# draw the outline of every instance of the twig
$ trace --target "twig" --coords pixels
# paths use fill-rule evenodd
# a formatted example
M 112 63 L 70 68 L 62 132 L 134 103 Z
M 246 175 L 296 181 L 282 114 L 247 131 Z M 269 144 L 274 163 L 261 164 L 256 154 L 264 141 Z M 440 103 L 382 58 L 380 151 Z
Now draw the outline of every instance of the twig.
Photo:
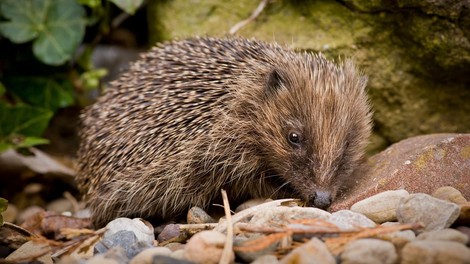
M 225 232 L 229 223 L 232 224 L 232 225 L 246 218 L 251 216 L 255 213 L 274 207 L 281 205 L 282 203 L 296 201 L 296 199 L 278 199 L 280 200 L 276 200 L 257 205 L 244 210 L 232 216 L 232 218 L 231 223 L 228 220 L 224 222 L 219 224 L 218 226 L 214 228 L 214 231 L 223 232 L 221 233 Z
M 243 27 L 245 26 L 257 18 L 267 5 L 269 1 L 270 0 L 262 0 L 258 6 L 251 15 L 250 17 L 244 20 L 239 22 L 232 27 L 229 32 L 229 34 L 233 35 Z
M 228 264 L 231 262 L 231 258 L 233 253 L 233 224 L 228 224 L 227 228 L 227 232 L 226 239 L 221 259 L 220 258 L 219 264 Z M 222 195 L 224 207 L 225 216 L 226 216 L 227 223 L 232 223 L 230 208 L 226 191 L 222 189 Z

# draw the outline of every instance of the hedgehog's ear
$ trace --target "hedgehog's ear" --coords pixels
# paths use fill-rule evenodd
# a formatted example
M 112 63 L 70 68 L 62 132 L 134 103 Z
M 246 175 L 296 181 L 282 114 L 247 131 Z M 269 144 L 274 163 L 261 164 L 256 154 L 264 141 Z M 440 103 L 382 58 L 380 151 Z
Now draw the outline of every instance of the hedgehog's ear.
M 285 73 L 281 70 L 277 68 L 273 68 L 268 74 L 266 80 L 265 91 L 265 95 L 268 97 L 275 95 L 281 90 L 286 87 L 285 86 L 286 79 L 285 77 Z

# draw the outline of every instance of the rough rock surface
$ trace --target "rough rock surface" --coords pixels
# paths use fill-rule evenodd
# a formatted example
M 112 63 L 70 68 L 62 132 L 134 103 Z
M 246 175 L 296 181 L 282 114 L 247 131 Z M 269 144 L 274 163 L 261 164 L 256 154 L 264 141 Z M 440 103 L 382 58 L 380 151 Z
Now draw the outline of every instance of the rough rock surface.
M 357 169 L 351 177 L 356 181 L 348 192 L 339 197 L 330 209 L 333 211 L 349 207 L 358 201 L 384 191 L 389 190 L 404 189 L 411 193 L 425 193 L 430 194 L 440 187 L 445 186 L 452 186 L 461 192 L 464 197 L 470 197 L 470 134 L 433 134 L 409 138 L 393 145 L 381 152 L 371 157 Z

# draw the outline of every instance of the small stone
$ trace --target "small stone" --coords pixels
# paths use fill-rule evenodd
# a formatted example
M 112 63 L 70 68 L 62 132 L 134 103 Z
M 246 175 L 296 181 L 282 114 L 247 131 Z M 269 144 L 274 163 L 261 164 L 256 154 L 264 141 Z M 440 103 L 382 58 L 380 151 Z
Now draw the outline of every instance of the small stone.
M 30 206 L 20 212 L 17 219 L 17 223 L 20 224 L 24 223 L 26 220 L 40 212 L 45 212 L 45 210 L 38 206 Z
M 104 235 L 104 238 L 111 236 L 120 231 L 125 230 L 130 231 L 134 233 L 138 241 L 141 241 L 150 244 L 152 244 L 155 239 L 153 226 L 144 220 L 140 218 L 128 219 L 130 218 L 117 218 L 107 224 L 106 227 L 108 229 Z
M 349 231 L 356 230 L 360 228 L 371 228 L 376 226 L 375 222 L 374 222 L 362 214 L 358 213 L 348 210 L 341 210 L 336 212 L 335 212 L 328 218 L 328 222 L 335 224 L 339 228 L 343 231 Z
M 467 244 L 468 240 L 468 236 L 459 231 L 454 229 L 446 228 L 447 229 L 437 230 L 422 233 L 416 237 L 419 240 L 433 240 L 452 241 L 464 244 L 464 245 Z
M 37 255 L 42 252 L 47 248 L 49 248 L 50 247 L 46 244 L 33 242 L 34 241 L 28 241 L 22 245 L 17 249 L 5 258 L 8 264 L 10 262 L 14 263 L 18 262 L 19 263 L 18 259 L 26 258 Z M 37 259 L 38 262 L 46 264 L 52 264 L 53 262 L 50 253 L 46 253 Z M 23 262 L 22 260 L 21 263 Z
M 18 215 L 18 210 L 16 206 L 12 204 L 9 203 L 7 208 L 3 213 L 2 211 L 3 220 L 4 222 L 15 223 L 16 219 Z
M 398 220 L 402 223 L 422 223 L 425 229 L 417 231 L 419 232 L 437 230 L 447 228 L 458 218 L 460 210 L 456 204 L 435 198 L 429 195 L 421 193 L 417 194 L 412 194 L 407 198 L 403 199 L 398 207 L 397 212 Z
M 68 199 L 62 198 L 58 199 L 57 199 L 49 203 L 46 207 L 47 210 L 50 211 L 61 213 L 65 212 L 69 212 L 73 211 L 73 206 L 71 202 Z
M 407 244 L 401 251 L 401 264 L 408 264 L 420 263 L 429 264 L 446 264 L 450 263 L 455 264 L 470 264 L 470 249 L 460 243 L 451 241 L 436 241 L 416 240 Z
M 459 205 L 467 203 L 467 201 L 460 191 L 450 186 L 445 186 L 437 189 L 432 195 L 433 197 L 451 202 L 456 204 Z
M 219 263 L 220 258 L 221 258 L 226 238 L 224 234 L 214 231 L 201 231 L 190 238 L 185 247 L 184 254 L 185 259 L 191 260 L 196 263 L 205 263 L 209 264 L 214 263 Z M 232 251 L 231 262 L 234 262 L 235 256 Z
M 173 243 L 169 243 L 164 246 L 165 247 L 171 250 L 171 251 L 175 251 L 180 249 L 184 249 L 185 245 L 181 243 L 175 242 L 171 242 Z
M 405 190 L 395 190 L 393 191 L 387 191 L 377 194 L 366 199 L 360 201 L 351 206 L 351 211 L 357 212 L 362 214 L 366 216 L 370 219 L 377 223 L 383 223 L 389 221 L 397 221 L 396 211 L 399 204 L 400 200 L 409 196 L 409 193 Z
M 180 232 L 179 225 L 175 224 L 169 224 L 165 226 L 158 236 L 157 239 L 158 242 L 169 241 L 167 240 L 173 239 L 183 234 Z
M 252 207 L 255 206 L 265 203 L 265 202 L 270 200 L 271 199 L 265 200 L 267 199 L 251 199 L 247 201 L 246 201 L 238 206 L 235 210 L 236 214 L 237 213 L 244 210 Z
M 288 224 L 288 220 L 303 219 L 327 219 L 331 214 L 323 210 L 317 208 L 309 207 L 289 207 L 281 206 L 279 207 L 270 208 L 269 211 L 260 211 L 259 213 L 255 213 L 250 221 L 250 224 L 257 225 L 264 225 L 268 223 L 273 224 Z
M 170 256 L 171 252 L 171 250 L 167 248 L 163 247 L 152 247 L 146 249 L 142 251 L 133 258 L 131 259 L 130 264 L 152 264 L 153 262 L 153 258 L 156 256 Z
M 260 250 L 247 251 L 243 251 L 235 250 L 235 253 L 237 257 L 245 262 L 250 263 L 257 259 L 261 256 L 272 253 L 278 247 L 279 243 L 277 242 L 275 243 L 270 244 L 272 245 L 267 246 Z M 245 243 L 249 243 L 254 240 L 264 237 L 264 235 L 256 234 L 249 236 L 249 238 L 242 237 L 244 238 L 238 237 L 237 236 L 234 240 L 234 247 L 243 247 Z
M 467 246 L 470 246 L 470 227 L 464 226 L 460 226 L 456 227 L 456 230 L 460 231 L 462 233 L 467 236 L 468 240 L 467 238 L 468 243 L 467 241 Z
M 259 257 L 254 261 L 250 263 L 252 264 L 278 264 L 279 262 L 279 261 L 276 256 L 272 255 L 263 255 Z
M 413 241 L 416 237 L 415 233 L 411 230 L 401 230 L 403 231 L 398 231 L 390 233 L 384 234 L 381 237 L 389 241 L 394 244 L 397 250 L 401 250 L 408 242 Z M 382 224 L 382 226 L 391 226 L 401 224 L 397 222 L 387 222 Z
M 285 264 L 304 264 L 313 263 L 332 264 L 336 264 L 336 260 L 330 252 L 327 247 L 322 241 L 317 238 L 312 238 L 312 239 L 300 246 L 293 250 L 287 255 L 282 259 L 281 258 L 280 263 Z
M 112 248 L 119 247 L 123 249 L 127 257 L 131 259 L 142 251 L 152 246 L 153 245 L 149 243 L 144 241 L 138 241 L 136 236 L 134 232 L 126 230 L 121 230 L 114 234 L 105 237 L 95 245 L 94 250 L 95 254 L 106 253 Z
M 377 263 L 386 264 L 392 264 L 396 262 L 398 258 L 395 248 L 393 244 L 389 242 L 377 239 L 360 239 L 351 242 L 347 244 L 343 252 L 340 257 L 342 264 L 373 264 Z
M 129 262 L 129 260 L 124 249 L 120 247 L 115 247 L 110 249 L 105 253 L 96 255 L 87 261 L 86 264 L 125 264 Z
M 185 260 L 184 253 L 184 249 L 179 249 L 174 251 L 169 255 L 173 258 L 184 260 Z
M 187 214 L 187 220 L 188 224 L 199 224 L 212 223 L 217 222 L 201 208 L 199 207 L 193 207 L 191 208 L 190 208 Z

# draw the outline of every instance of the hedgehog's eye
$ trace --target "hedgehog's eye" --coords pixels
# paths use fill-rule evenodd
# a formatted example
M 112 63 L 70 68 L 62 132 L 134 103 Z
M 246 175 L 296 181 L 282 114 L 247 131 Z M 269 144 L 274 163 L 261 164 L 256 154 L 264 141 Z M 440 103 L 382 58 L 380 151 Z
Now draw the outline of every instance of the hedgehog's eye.
M 290 144 L 296 147 L 300 147 L 301 141 L 301 134 L 297 132 L 293 131 L 291 131 L 290 133 L 289 131 L 288 139 Z

